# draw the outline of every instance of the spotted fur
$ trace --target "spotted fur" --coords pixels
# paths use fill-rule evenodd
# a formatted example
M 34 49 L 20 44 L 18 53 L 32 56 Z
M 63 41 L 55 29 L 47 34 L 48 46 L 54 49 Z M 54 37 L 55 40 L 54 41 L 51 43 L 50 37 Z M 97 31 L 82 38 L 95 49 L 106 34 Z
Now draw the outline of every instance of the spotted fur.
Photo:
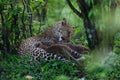
M 45 32 L 40 35 L 33 37 L 27 39 L 20 44 L 18 52 L 21 56 L 27 54 L 31 55 L 34 59 L 36 61 L 37 58 L 40 57 L 46 59 L 44 60 L 49 60 L 51 58 L 55 59 L 60 60 L 66 61 L 66 58 L 60 55 L 59 55 L 52 53 L 47 52 L 46 49 L 50 46 L 54 44 L 61 43 L 65 43 L 69 42 L 70 39 L 73 31 L 73 27 L 66 22 L 66 19 L 64 19 L 60 21 L 55 24 L 51 27 L 50 27 L 44 31 Z

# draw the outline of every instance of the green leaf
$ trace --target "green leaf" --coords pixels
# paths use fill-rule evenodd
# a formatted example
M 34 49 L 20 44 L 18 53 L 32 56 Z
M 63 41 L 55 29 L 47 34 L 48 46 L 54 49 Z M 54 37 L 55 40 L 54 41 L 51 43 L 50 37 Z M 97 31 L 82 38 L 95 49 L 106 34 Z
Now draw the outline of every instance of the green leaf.
M 4 2 L 0 1 L 0 6 L 4 5 Z

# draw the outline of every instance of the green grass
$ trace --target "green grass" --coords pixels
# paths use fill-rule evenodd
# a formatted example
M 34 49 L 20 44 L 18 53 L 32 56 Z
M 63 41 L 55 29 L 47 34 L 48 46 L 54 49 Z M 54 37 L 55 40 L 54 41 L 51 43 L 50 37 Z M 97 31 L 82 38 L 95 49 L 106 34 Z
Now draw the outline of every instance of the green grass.
M 29 75 L 33 77 L 33 79 L 31 80 L 66 80 L 73 79 L 71 80 L 76 80 L 80 79 L 77 77 L 81 77 L 81 73 L 80 70 L 79 70 L 77 65 L 73 62 L 69 62 L 65 63 L 60 61 L 53 61 L 47 62 L 41 61 L 41 64 L 38 64 L 34 62 L 30 62 L 27 57 L 21 58 L 19 56 L 15 55 L 6 55 L 2 60 L 0 63 L 0 80 L 8 80 L 6 79 L 15 80 L 28 80 L 24 77 L 28 75 Z
M 41 64 L 38 64 L 29 60 L 28 56 L 26 56 L 22 58 L 17 55 L 12 55 L 8 54 L 3 57 L 0 57 L 0 80 L 28 80 L 25 77 L 28 75 L 33 77 L 33 79 L 31 80 L 96 80 L 119 80 L 120 78 L 120 55 L 116 54 L 114 55 L 109 59 L 106 60 L 108 61 L 104 64 L 95 63 L 95 61 L 92 63 L 89 62 L 90 65 L 87 65 L 88 62 L 87 61 L 90 61 L 91 58 L 94 58 L 92 56 L 88 55 L 87 54 L 88 58 L 84 63 L 85 66 L 84 67 L 80 67 L 80 66 L 73 62 L 67 62 L 67 63 L 59 61 L 54 61 L 46 62 L 42 60 L 41 59 Z M 0 56 L 2 56 L 1 53 Z
M 120 80 L 120 54 L 118 55 L 119 54 L 116 54 L 109 56 L 109 58 L 105 59 L 104 62 L 100 63 L 102 62 L 92 61 L 92 63 L 88 63 L 85 68 L 86 76 L 87 79 L 90 80 Z M 91 56 L 90 58 L 92 58 Z

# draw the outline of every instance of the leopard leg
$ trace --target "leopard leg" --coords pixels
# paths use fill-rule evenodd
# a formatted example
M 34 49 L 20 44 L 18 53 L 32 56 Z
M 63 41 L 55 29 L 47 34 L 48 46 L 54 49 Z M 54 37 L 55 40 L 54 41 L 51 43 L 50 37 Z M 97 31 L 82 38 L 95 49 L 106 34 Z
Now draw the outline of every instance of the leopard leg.
M 72 49 L 69 46 L 63 44 L 55 44 L 49 47 L 47 50 L 47 52 L 50 52 L 50 53 L 57 53 L 57 54 L 60 54 L 68 58 L 69 60 L 72 56 L 73 58 L 79 58 L 80 56 L 79 53 L 78 53 Z M 70 54 L 70 55 L 67 54 Z M 70 56 L 71 55 L 71 56 Z
M 63 44 L 68 46 L 75 51 L 81 54 L 88 53 L 89 53 L 89 49 L 83 46 L 77 45 L 75 44 L 65 43 Z
M 64 45 L 66 45 L 73 49 L 75 51 L 77 51 L 72 54 L 74 55 L 80 55 L 81 57 L 76 60 L 78 61 L 86 60 L 85 59 L 84 55 L 81 54 L 84 54 L 89 53 L 89 49 L 83 46 L 77 45 L 76 44 L 64 43 Z M 78 53 L 79 53 L 80 54 L 78 54 Z

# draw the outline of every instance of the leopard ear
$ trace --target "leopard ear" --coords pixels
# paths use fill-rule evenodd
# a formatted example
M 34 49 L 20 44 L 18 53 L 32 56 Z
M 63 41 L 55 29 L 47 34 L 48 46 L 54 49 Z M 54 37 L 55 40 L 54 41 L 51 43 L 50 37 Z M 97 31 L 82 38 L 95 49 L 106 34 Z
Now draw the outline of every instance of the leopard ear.
M 62 25 L 66 25 L 67 21 L 66 18 L 63 18 L 62 23 Z

